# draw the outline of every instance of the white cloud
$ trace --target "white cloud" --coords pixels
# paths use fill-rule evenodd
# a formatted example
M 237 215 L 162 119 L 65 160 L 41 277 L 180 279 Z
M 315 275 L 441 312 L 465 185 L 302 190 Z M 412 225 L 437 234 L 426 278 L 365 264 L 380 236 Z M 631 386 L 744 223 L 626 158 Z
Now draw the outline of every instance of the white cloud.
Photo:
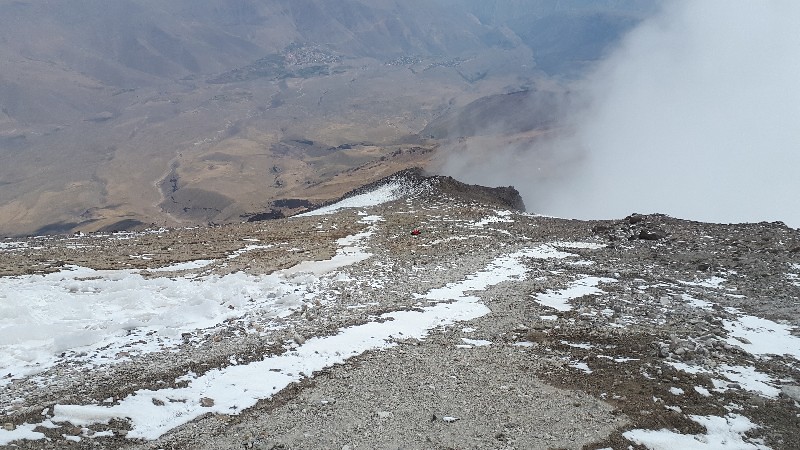
M 613 52 L 579 86 L 587 96 L 583 107 L 572 115 L 571 134 L 523 152 L 518 148 L 507 149 L 480 170 L 502 173 L 502 184 L 514 184 L 524 195 L 528 208 L 539 213 L 582 218 L 620 218 L 632 212 L 660 212 L 683 218 L 719 222 L 785 221 L 789 226 L 800 227 L 800 205 L 795 198 L 800 189 L 800 32 L 800 3 L 788 0 L 748 2 L 744 0 L 670 1 L 663 11 L 633 29 Z M 487 176 L 475 171 L 457 174 L 473 180 L 487 182 Z M 469 164 L 450 164 L 450 169 Z

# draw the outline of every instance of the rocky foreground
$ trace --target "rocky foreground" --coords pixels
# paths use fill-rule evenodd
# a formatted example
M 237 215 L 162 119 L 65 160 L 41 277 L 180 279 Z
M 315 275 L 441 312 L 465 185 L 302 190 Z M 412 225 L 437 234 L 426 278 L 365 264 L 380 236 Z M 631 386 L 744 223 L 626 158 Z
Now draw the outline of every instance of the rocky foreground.
M 170 335 L 168 328 L 148 328 L 146 321 L 132 325 L 118 339 L 69 348 L 26 365 L 19 344 L 7 335 L 0 343 L 17 358 L 7 359 L 0 391 L 0 440 L 4 448 L 213 449 L 490 448 L 494 449 L 603 448 L 797 448 L 800 436 L 800 232 L 778 223 L 727 225 L 692 222 L 659 215 L 631 215 L 621 220 L 588 222 L 535 216 L 513 209 L 522 205 L 512 190 L 469 187 L 447 178 L 426 179 L 410 174 L 389 180 L 391 196 L 376 196 L 380 183 L 353 194 L 348 208 L 331 207 L 325 214 L 212 228 L 157 230 L 145 233 L 43 237 L 0 242 L 0 308 L 12 297 L 12 283 L 28 283 L 89 268 L 100 271 L 68 279 L 77 292 L 115 271 L 146 280 L 183 282 L 197 291 L 232 276 L 276 276 L 283 290 L 235 303 L 238 291 L 212 300 L 231 312 L 217 322 Z M 290 383 L 256 395 L 259 380 L 290 371 L 276 365 L 227 388 L 196 386 L 214 375 L 307 354 L 312 358 L 335 354 L 315 368 L 288 372 Z M 374 326 L 374 343 L 355 351 L 337 338 Z M 228 404 L 225 396 L 247 382 L 253 402 Z M 151 426 L 137 412 L 157 418 L 177 403 L 186 408 Z M 326 342 L 342 345 L 337 352 L 312 346 Z M 139 410 L 123 408 L 137 398 L 146 400 Z M 176 414 L 190 414 L 190 421 L 175 420 Z M 281 300 L 264 307 L 264 297 Z M 327 267 L 305 263 L 330 260 Z M 393 325 L 385 339 L 376 336 Z M 436 313 L 430 327 L 421 325 Z

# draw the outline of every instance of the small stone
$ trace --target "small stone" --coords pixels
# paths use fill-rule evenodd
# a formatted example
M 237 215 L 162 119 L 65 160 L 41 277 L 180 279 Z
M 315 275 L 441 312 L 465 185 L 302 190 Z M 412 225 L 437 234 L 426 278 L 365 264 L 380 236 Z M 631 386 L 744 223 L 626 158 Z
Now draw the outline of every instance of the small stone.
M 214 399 L 206 397 L 204 397 L 200 399 L 200 405 L 203 407 L 212 407 L 216 404 L 215 403 Z
M 293 337 L 294 342 L 298 344 L 299 345 L 303 345 L 306 341 L 306 339 L 304 337 L 297 333 L 295 333 Z
M 152 403 L 157 406 L 164 406 L 165 404 L 165 402 L 161 400 L 156 398 L 152 398 Z M 202 404 L 202 401 L 201 402 Z
M 15 430 L 15 426 L 14 424 L 10 422 L 7 422 L 3 424 L 3 429 L 8 430 L 6 431 L 11 431 Z
M 680 356 L 686 353 L 686 349 L 682 347 L 678 347 L 674 352 L 676 355 Z
M 393 417 L 393 413 L 392 412 L 384 411 L 379 411 L 377 414 L 377 416 L 381 419 L 387 419 Z

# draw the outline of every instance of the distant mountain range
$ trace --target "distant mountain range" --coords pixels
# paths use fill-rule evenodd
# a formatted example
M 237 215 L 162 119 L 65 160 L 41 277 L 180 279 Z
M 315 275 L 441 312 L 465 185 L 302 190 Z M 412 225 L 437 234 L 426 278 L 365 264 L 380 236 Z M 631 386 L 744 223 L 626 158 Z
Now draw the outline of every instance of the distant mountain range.
M 452 121 L 448 114 L 489 95 L 496 99 L 476 103 L 498 110 L 497 95 L 536 89 L 543 79 L 572 77 L 601 55 L 605 48 L 652 9 L 648 1 L 422 1 L 311 0 L 235 1 L 77 0 L 68 2 L 0 1 L 0 160 L 0 235 L 28 234 L 240 221 L 270 211 L 290 198 L 324 203 L 354 187 L 405 167 L 426 164 L 437 144 L 422 132 L 427 127 Z

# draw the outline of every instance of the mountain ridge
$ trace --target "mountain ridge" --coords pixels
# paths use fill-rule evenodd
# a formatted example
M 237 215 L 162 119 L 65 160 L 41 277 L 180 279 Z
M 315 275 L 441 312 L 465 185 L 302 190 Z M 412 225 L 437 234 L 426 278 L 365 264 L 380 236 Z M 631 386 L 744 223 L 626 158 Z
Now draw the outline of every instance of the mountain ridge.
M 637 214 L 615 220 L 585 221 L 542 217 L 501 207 L 503 198 L 487 203 L 484 197 L 498 190 L 466 189 L 443 178 L 421 178 L 409 172 L 410 181 L 429 182 L 426 188 L 385 192 L 390 183 L 375 184 L 314 215 L 218 226 L 0 240 L 0 294 L 4 299 L 0 327 L 16 332 L 14 341 L 0 339 L 1 403 L 0 444 L 32 449 L 105 447 L 110 449 L 278 447 L 307 448 L 376 447 L 400 440 L 419 446 L 529 448 L 620 448 L 702 440 L 787 450 L 798 440 L 799 358 L 800 233 L 779 223 L 723 225 Z M 45 293 L 56 302 L 34 301 Z M 45 328 L 51 340 L 36 337 Z

